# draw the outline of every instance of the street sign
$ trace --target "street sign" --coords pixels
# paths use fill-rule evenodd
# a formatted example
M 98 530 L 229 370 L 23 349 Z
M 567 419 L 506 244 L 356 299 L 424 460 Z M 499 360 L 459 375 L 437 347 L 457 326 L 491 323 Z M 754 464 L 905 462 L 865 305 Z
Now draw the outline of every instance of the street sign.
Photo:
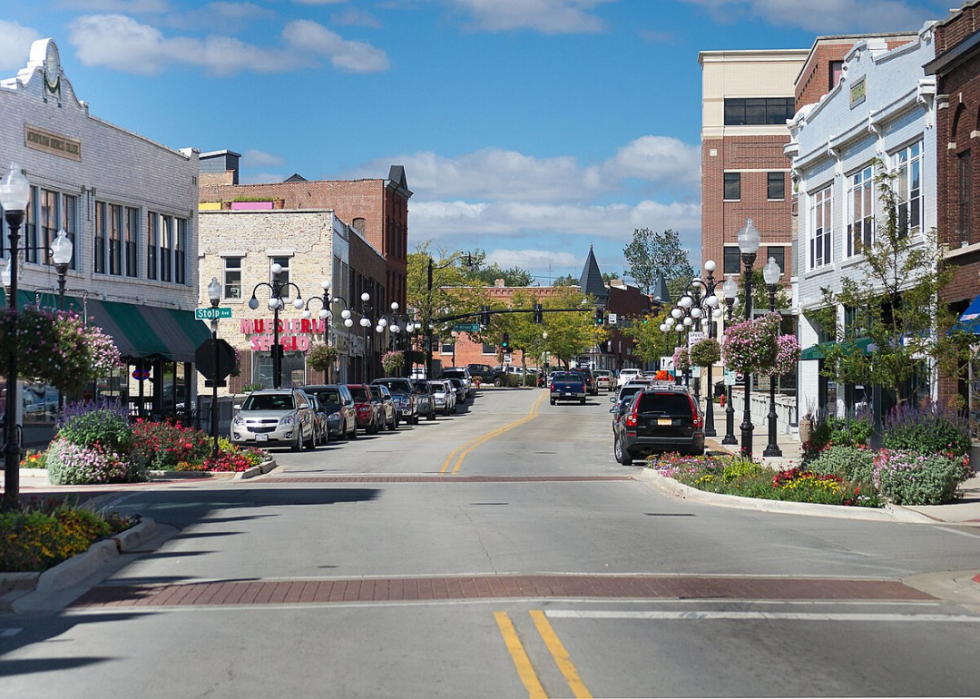
M 672 356 L 661 356 L 660 359 L 660 369 L 664 371 L 674 371 L 674 362 Z
M 507 364 L 511 364 L 512 362 L 512 355 L 511 353 L 508 353 L 504 354 L 504 363 Z
M 724 373 L 724 385 L 728 386 L 732 386 L 736 385 L 736 372 L 726 370 Z
M 234 369 L 236 364 L 236 354 L 234 348 L 225 340 L 220 338 L 216 340 L 209 338 L 199 345 L 195 353 L 195 364 L 198 371 L 207 379 L 220 381 L 228 377 Z
M 613 325 L 617 324 L 618 317 L 616 313 L 614 313 L 610 312 L 609 314 L 608 312 L 608 324 Z
M 458 323 L 453 325 L 453 330 L 457 332 L 465 332 L 470 333 L 479 332 L 480 328 L 480 323 Z
M 699 342 L 707 337 L 706 333 L 702 331 L 691 331 L 688 336 L 689 347 L 692 347 Z
M 232 318 L 232 311 L 230 307 L 201 307 L 195 309 L 195 320 L 210 320 Z

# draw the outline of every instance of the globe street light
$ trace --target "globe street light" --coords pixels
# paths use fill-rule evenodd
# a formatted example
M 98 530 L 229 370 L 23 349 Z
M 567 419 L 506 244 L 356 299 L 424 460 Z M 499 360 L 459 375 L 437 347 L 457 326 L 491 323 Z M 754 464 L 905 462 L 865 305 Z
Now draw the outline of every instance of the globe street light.
M 733 445 L 738 443 L 734 433 L 734 408 L 732 402 L 732 383 L 726 386 L 726 433 L 722 441 L 723 445 Z M 728 323 L 731 323 L 734 303 L 738 290 L 737 282 L 729 275 L 723 285 L 723 294 L 726 307 Z
M 211 321 L 211 330 L 214 366 L 216 373 L 212 381 L 211 428 L 213 440 L 212 457 L 217 458 L 219 452 L 218 435 L 218 384 L 217 375 L 220 359 L 217 338 L 218 320 L 215 316 Z M 212 308 L 217 308 L 221 299 L 222 287 L 217 277 L 213 277 L 207 288 L 209 300 Z
M 0 205 L 3 209 L 9 232 L 10 249 L 8 306 L 10 310 L 10 323 L 16 323 L 17 299 L 17 264 L 20 229 L 23 223 L 30 193 L 30 183 L 18 164 L 12 164 L 10 170 L 0 182 Z M 18 360 L 17 353 L 12 351 L 9 355 L 7 381 L 7 394 L 5 416 L 5 441 L 4 448 L 5 482 L 4 503 L 9 509 L 19 505 L 19 476 L 21 449 L 18 439 L 18 415 L 17 384 Z M 10 336 L 15 335 L 15 328 L 9 328 Z
M 737 234 L 738 244 L 744 269 L 745 286 L 745 320 L 750 320 L 752 312 L 752 270 L 760 243 L 761 236 L 750 217 Z M 751 374 L 745 373 L 743 420 L 741 427 L 741 450 L 750 460 L 752 456 L 752 442 L 753 428 L 750 403 L 752 378 Z
M 775 406 L 775 375 L 770 375 L 769 396 L 768 431 L 768 444 L 762 455 L 769 457 L 781 457 L 782 453 L 777 444 L 777 416 Z M 775 313 L 775 296 L 781 271 L 774 258 L 770 257 L 763 269 L 763 275 L 769 295 L 769 309 L 771 313 Z
M 280 282 L 279 277 L 282 271 L 282 266 L 275 262 L 271 268 L 273 279 L 271 283 L 261 282 L 255 285 L 248 305 L 250 309 L 255 310 L 260 306 L 255 294 L 259 287 L 264 286 L 270 288 L 270 297 L 268 301 L 268 308 L 274 312 L 273 333 L 273 346 L 271 351 L 273 363 L 273 388 L 277 389 L 281 388 L 282 357 L 284 353 L 279 343 L 279 314 L 285 305 L 282 295 L 283 291 L 291 287 L 296 291 L 297 297 L 292 303 L 297 310 L 303 309 L 305 305 L 300 289 L 293 282 Z

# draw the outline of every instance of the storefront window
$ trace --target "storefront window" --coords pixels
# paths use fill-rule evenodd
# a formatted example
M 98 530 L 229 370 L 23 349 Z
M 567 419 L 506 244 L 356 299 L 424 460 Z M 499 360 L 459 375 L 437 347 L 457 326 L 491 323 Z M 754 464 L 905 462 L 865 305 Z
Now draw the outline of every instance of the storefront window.
M 285 388 L 306 385 L 306 357 L 304 352 L 285 352 L 282 361 L 281 387 Z M 252 352 L 253 360 L 253 381 L 267 388 L 273 388 L 273 370 L 271 353 L 267 351 Z

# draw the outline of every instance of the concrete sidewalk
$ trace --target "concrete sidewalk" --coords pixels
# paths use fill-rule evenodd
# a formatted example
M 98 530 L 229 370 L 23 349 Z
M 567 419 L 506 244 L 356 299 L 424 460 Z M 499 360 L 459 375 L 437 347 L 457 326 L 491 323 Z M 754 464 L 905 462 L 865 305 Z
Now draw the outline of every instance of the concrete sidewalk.
M 924 515 L 938 522 L 971 525 L 980 527 L 980 473 L 976 473 L 960 486 L 961 498 L 951 504 L 932 506 L 913 506 L 904 508 Z M 788 469 L 800 464 L 802 452 L 798 435 L 777 434 L 777 445 L 782 453 L 781 457 L 765 457 L 763 454 L 768 444 L 768 425 L 764 422 L 754 424 L 752 446 L 754 458 L 773 468 Z M 737 443 L 728 445 L 722 443 L 727 433 L 726 409 L 714 404 L 714 423 L 717 436 L 706 438 L 707 450 L 736 454 L 741 450 L 741 432 L 742 414 L 737 410 L 734 415 L 733 433 Z

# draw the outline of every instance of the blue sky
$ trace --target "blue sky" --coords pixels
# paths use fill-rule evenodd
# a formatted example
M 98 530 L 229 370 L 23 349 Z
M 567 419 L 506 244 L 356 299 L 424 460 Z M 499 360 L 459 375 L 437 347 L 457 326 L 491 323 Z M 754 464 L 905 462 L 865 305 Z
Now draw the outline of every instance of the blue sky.
M 701 72 L 696 58 L 701 50 L 808 48 L 818 35 L 919 29 L 926 19 L 944 19 L 955 2 L 931 0 L 265 0 L 205 2 L 194 0 L 0 0 L 0 77 L 11 77 L 26 64 L 31 40 L 52 36 L 61 50 L 65 73 L 94 115 L 174 148 L 229 149 L 243 154 L 243 182 L 277 182 L 297 172 L 308 179 L 385 178 L 391 164 L 405 165 L 410 189 L 410 246 L 430 240 L 435 250 L 482 249 L 503 267 L 522 266 L 547 285 L 549 276 L 579 275 L 591 243 L 603 272 L 621 272 L 625 266 L 622 252 L 636 228 L 677 229 L 694 265 L 699 261 L 699 151 Z

